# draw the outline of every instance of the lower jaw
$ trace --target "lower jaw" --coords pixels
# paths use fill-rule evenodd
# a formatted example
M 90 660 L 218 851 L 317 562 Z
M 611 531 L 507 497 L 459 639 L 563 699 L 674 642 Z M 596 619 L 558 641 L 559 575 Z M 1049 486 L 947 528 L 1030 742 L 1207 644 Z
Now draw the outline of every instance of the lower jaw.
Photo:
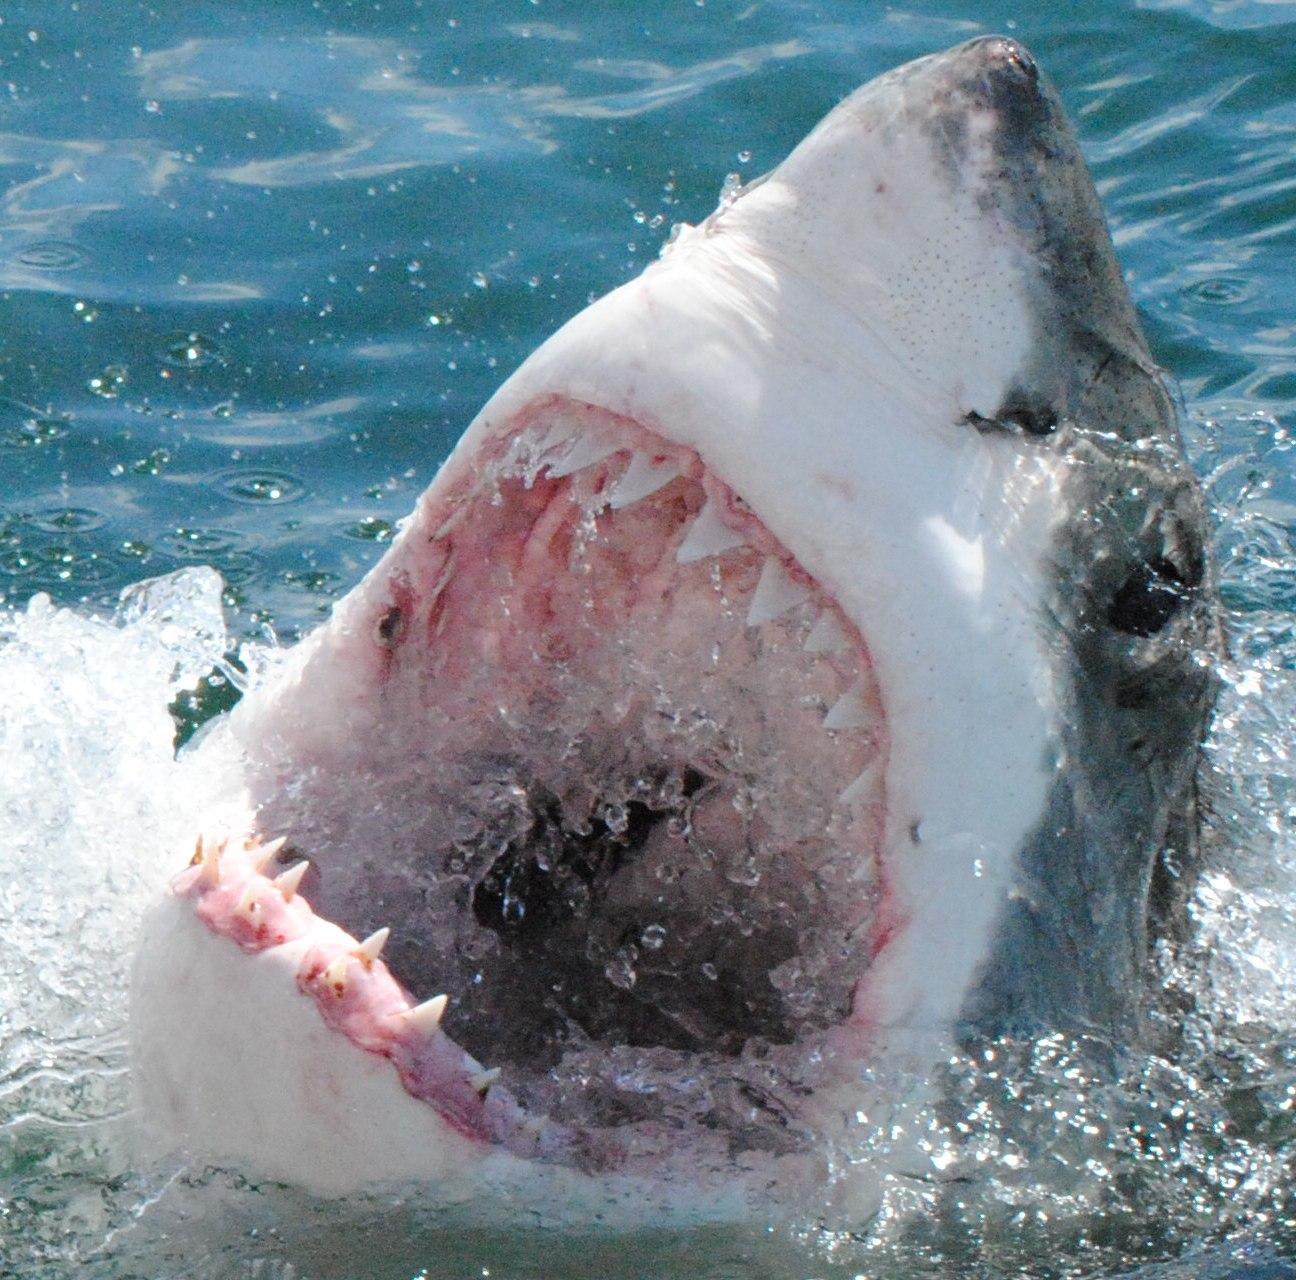
M 449 493 L 435 487 L 390 555 L 344 606 L 292 687 L 266 689 L 254 721 L 276 727 L 247 751 L 256 830 L 289 838 L 267 855 L 255 836 L 206 849 L 173 886 L 211 930 L 249 953 L 281 948 L 303 994 L 338 1035 L 391 1061 L 407 1091 L 472 1138 L 589 1168 L 652 1158 L 689 1131 L 726 1152 L 798 1150 L 813 1127 L 813 1096 L 839 1043 L 857 1040 L 854 1012 L 881 934 L 885 878 L 877 856 L 885 814 L 886 722 L 861 636 L 748 508 L 688 451 L 589 406 L 548 403 L 520 416 Z M 360 940 L 387 928 L 383 954 Z

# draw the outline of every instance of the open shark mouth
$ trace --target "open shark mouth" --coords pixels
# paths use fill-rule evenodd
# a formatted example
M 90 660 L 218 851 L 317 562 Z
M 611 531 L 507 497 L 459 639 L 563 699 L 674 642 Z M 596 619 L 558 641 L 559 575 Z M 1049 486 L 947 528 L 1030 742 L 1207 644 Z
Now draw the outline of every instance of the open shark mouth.
M 570 321 L 519 368 L 477 417 L 379 564 L 207 737 L 195 756 L 221 781 L 193 864 L 161 898 L 143 930 L 132 1007 L 137 1082 L 150 1116 L 191 1151 L 332 1192 L 409 1179 L 446 1186 L 543 1168 L 552 1186 L 673 1185 L 688 1212 L 699 1177 L 761 1189 L 797 1180 L 852 1123 L 864 1068 L 884 1063 L 889 1041 L 925 1046 L 966 1030 L 1072 1025 L 1133 1035 L 1147 958 L 1156 869 L 1192 867 L 1196 836 L 1195 773 L 1220 638 L 1201 496 L 1181 450 L 1174 404 L 1141 336 L 1088 175 L 1056 94 L 1019 44 L 988 37 L 888 73 L 844 100 L 777 169 L 674 238 L 659 262 Z
M 391 1058 L 407 1090 L 465 1132 L 531 1154 L 541 1145 L 611 1159 L 596 1134 L 649 1119 L 657 1136 L 687 1120 L 723 1134 L 730 1147 L 785 1148 L 798 1140 L 787 1098 L 810 1091 L 828 1031 L 848 1023 L 879 936 L 886 718 L 867 649 L 857 630 L 744 503 L 685 448 L 590 406 L 552 400 L 534 407 L 478 456 L 469 479 L 417 520 L 430 534 L 408 539 L 363 637 L 376 688 L 369 733 L 287 783 L 294 819 L 285 839 L 204 847 L 176 886 L 210 928 L 244 949 L 293 948 L 299 985 L 329 1024 L 359 1047 Z M 270 833 L 282 803 L 274 800 L 259 815 Z

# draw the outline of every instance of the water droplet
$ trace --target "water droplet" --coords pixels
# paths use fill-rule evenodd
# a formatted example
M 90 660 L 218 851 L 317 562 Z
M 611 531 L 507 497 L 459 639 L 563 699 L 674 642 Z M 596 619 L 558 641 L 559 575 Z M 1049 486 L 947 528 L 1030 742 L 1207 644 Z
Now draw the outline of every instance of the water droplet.
M 393 524 L 379 517 L 369 516 L 364 517 L 344 529 L 346 536 L 363 541 L 382 543 L 390 541 L 394 533 Z
M 337 574 L 322 570 L 288 570 L 281 575 L 281 579 L 286 585 L 308 594 L 330 596 L 337 593 L 340 581 Z
M 178 556 L 205 559 L 234 549 L 244 542 L 243 536 L 237 532 L 217 528 L 185 527 L 176 527 L 166 538 L 171 551 Z
M 223 352 L 218 344 L 200 333 L 189 332 L 167 337 L 161 357 L 163 363 L 173 368 L 196 369 L 224 360 Z
M 0 446 L 15 448 L 28 448 L 40 446 L 67 434 L 67 418 L 43 412 L 16 400 L 0 398 Z
M 667 931 L 661 924 L 650 924 L 644 928 L 640 936 L 640 942 L 648 949 L 654 951 L 660 950 L 666 941 Z
M 1219 277 L 1201 280 L 1183 290 L 1187 296 L 1198 302 L 1219 306 L 1232 305 L 1248 300 L 1253 294 L 1253 286 L 1246 281 L 1227 277 Z
M 18 263 L 34 269 L 53 272 L 69 270 L 79 266 L 85 261 L 85 254 L 72 243 L 50 240 L 35 242 L 18 251 L 14 256 Z
M 163 448 L 158 448 L 132 463 L 130 469 L 136 474 L 157 476 L 171 460 L 171 455 L 169 451 Z
M 102 398 L 109 399 L 116 398 L 120 391 L 127 381 L 127 371 L 125 366 L 115 365 L 110 365 L 105 367 L 101 373 L 90 378 L 87 384 L 88 389 L 94 394 Z
M 732 204 L 742 192 L 743 184 L 741 173 L 729 172 L 722 183 L 718 204 L 722 210 Z
M 46 532 L 59 533 L 78 533 L 87 532 L 101 527 L 106 521 L 107 517 L 91 509 L 70 507 L 49 508 L 34 514 L 33 521 L 34 526 Z
M 635 962 L 638 958 L 637 948 L 631 946 L 626 946 L 619 949 L 605 967 L 604 973 L 609 982 L 620 989 L 628 991 L 633 990 L 637 981 Z
M 225 496 L 237 502 L 253 504 L 286 503 L 300 498 L 305 492 L 305 485 L 289 473 L 268 469 L 232 469 L 214 474 L 212 478 L 213 485 Z
M 30 550 L 22 548 L 17 548 L 0 552 L 0 573 L 11 576 L 19 576 L 30 572 L 36 565 L 36 558 Z

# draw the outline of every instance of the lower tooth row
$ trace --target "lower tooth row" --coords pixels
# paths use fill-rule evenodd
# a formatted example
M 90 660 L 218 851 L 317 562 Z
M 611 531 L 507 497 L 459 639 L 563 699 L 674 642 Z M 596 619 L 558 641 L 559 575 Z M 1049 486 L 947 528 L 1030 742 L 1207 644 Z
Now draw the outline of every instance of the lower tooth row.
M 351 950 L 335 956 L 320 975 L 320 982 L 338 999 L 344 998 L 350 987 L 349 966 L 356 960 L 368 971 L 380 959 L 392 932 L 384 926 L 356 944 Z M 264 871 L 286 843 L 286 836 L 264 843 L 245 841 L 245 850 L 257 878 L 250 879 L 233 910 L 237 917 L 251 923 L 259 913 Z M 448 995 L 440 994 L 418 1004 L 409 1006 L 395 1015 L 402 1024 L 421 1036 L 430 1037 L 439 1031 L 448 1003 Z M 204 889 L 214 888 L 220 883 L 222 858 L 230 846 L 229 838 L 209 839 L 199 835 L 190 864 L 201 868 L 199 882 Z M 287 903 L 292 901 L 310 864 L 308 860 L 301 860 L 269 882 Z M 500 1068 L 485 1069 L 475 1065 L 469 1072 L 468 1082 L 475 1091 L 484 1096 L 500 1075 Z

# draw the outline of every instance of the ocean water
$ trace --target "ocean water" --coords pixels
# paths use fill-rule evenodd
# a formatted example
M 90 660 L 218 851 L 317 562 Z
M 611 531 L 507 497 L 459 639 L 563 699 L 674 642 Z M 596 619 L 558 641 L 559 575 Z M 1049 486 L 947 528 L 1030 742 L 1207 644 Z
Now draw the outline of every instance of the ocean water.
M 10 0 L 0 18 L 0 1277 L 304 1277 L 1137 1275 L 1277 1280 L 1296 1253 L 1296 526 L 1296 4 L 1258 0 L 890 5 L 754 0 L 579 3 L 554 0 L 285 0 L 167 5 L 121 0 Z M 371 564 L 474 412 L 519 360 L 569 315 L 650 263 L 675 222 L 705 217 L 730 173 L 750 179 L 772 166 L 845 92 L 893 64 L 991 30 L 1025 39 L 1058 83 L 1090 159 L 1154 353 L 1182 386 L 1190 447 L 1211 499 L 1234 654 L 1209 751 L 1217 849 L 1192 905 L 1192 945 L 1161 964 L 1175 1051 L 1140 1050 L 1117 1081 L 1089 1074 L 1083 1046 L 1055 1036 L 947 1063 L 942 1111 L 897 1102 L 890 1133 L 923 1133 L 931 1161 L 895 1179 L 855 1230 L 820 1229 L 812 1211 L 790 1227 L 606 1235 L 442 1223 L 416 1198 L 341 1205 L 254 1187 L 221 1170 L 156 1168 L 133 1157 L 124 1027 L 131 922 L 168 850 L 186 835 L 192 782 L 171 763 L 174 712 L 186 730 L 233 697 L 227 654 L 242 642 L 247 662 L 304 632 Z M 117 599 L 132 582 L 180 573 L 163 586 Z

